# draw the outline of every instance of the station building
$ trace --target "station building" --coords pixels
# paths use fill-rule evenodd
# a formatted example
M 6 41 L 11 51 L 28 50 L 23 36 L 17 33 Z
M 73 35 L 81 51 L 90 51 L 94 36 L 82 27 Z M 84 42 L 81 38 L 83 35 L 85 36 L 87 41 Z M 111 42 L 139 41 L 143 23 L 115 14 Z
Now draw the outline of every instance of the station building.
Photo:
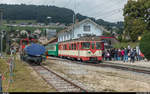
M 68 28 L 63 30 L 59 32 L 58 32 L 57 36 L 58 38 L 58 42 L 61 42 L 69 40 L 75 39 L 86 36 L 90 35 L 94 36 L 92 35 L 97 36 L 103 36 L 104 31 L 105 32 L 109 32 L 105 30 L 107 29 L 104 29 L 104 28 L 93 21 L 91 19 L 87 18 L 87 19 L 80 21 L 82 22 L 77 22 L 77 23 L 73 25 L 68 27 Z

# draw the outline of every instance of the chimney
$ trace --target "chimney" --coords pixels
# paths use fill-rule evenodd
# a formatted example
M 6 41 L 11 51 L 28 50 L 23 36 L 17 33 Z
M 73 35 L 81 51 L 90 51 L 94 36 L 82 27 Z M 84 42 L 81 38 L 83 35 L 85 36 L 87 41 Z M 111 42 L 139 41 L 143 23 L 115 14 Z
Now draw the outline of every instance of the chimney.
M 75 22 L 76 25 L 79 21 L 79 19 L 76 19 Z

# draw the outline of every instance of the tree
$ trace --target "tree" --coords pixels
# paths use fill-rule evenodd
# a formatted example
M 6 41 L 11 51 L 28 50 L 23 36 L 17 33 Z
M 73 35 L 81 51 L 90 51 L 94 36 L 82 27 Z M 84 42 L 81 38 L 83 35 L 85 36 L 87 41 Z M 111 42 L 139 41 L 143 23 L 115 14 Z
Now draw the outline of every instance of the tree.
M 126 36 L 130 36 L 132 41 L 136 41 L 138 37 L 139 36 L 143 34 L 145 32 L 150 30 L 150 26 L 149 28 L 150 22 L 150 0 L 139 0 L 137 1 L 129 0 L 127 4 L 125 5 L 124 12 L 124 20 L 125 20 L 124 24 L 125 32 L 126 32 L 125 34 Z
M 150 40 L 150 32 L 147 33 L 142 36 L 142 40 L 140 42 L 140 47 L 141 51 L 145 56 L 149 61 L 150 59 L 150 50 L 149 52 L 150 48 L 150 42 L 149 44 Z

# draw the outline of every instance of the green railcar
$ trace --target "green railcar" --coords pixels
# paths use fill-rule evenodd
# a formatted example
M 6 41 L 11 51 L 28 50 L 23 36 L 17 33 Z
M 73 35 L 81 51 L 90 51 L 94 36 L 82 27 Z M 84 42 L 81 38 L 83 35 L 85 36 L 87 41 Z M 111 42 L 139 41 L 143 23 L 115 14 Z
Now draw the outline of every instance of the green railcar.
M 53 44 L 49 44 L 46 46 L 47 54 L 47 55 L 54 56 L 58 56 L 58 43 L 51 43 Z

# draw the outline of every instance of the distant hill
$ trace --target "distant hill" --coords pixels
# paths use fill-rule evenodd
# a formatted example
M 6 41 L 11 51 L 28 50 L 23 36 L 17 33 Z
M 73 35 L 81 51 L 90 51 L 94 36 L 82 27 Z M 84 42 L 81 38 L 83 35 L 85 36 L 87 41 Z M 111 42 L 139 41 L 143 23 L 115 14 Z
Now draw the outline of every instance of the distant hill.
M 6 21 L 13 20 L 36 20 L 38 22 L 45 22 L 45 23 L 50 21 L 56 23 L 58 22 L 61 23 L 69 24 L 73 22 L 72 20 L 73 18 L 74 11 L 71 10 L 66 8 L 60 8 L 55 6 L 51 6 L 35 5 L 24 5 L 26 4 L 16 5 L 0 4 L 0 8 L 3 8 L 4 10 L 4 19 L 8 20 Z M 99 24 L 103 26 L 107 29 L 111 31 L 114 27 L 120 30 L 123 28 L 123 22 L 112 23 L 105 21 L 101 19 L 95 20 L 94 18 L 90 18 L 94 21 Z M 80 21 L 86 18 L 88 17 L 86 16 L 84 16 L 80 14 L 77 14 L 76 17 Z M 51 17 L 51 21 L 50 19 L 47 19 L 47 17 Z

